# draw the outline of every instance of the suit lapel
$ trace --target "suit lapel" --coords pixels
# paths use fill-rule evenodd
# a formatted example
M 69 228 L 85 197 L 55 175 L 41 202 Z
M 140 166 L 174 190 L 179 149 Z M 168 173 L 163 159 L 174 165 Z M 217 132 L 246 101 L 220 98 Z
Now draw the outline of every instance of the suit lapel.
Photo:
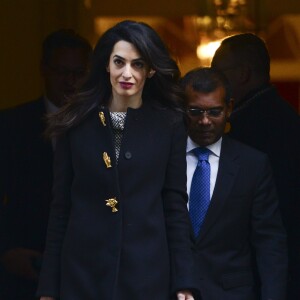
M 48 162 L 52 165 L 53 150 L 51 140 L 44 137 L 43 135 L 46 128 L 46 123 L 45 119 L 46 111 L 45 102 L 43 97 L 41 97 L 36 100 L 28 104 L 28 106 L 23 109 L 22 114 L 26 114 L 26 125 L 19 123 L 18 135 L 26 136 L 27 140 L 26 151 L 28 152 L 28 157 L 32 157 L 41 156 L 41 152 L 43 154 L 41 158 L 45 161 L 52 160 Z M 16 121 L 19 122 L 24 122 L 24 117 L 23 117 Z M 20 151 L 24 152 L 25 150 L 21 149 Z M 52 170 L 52 167 L 49 168 Z
M 198 238 L 197 237 L 197 242 L 201 241 L 208 231 L 221 216 L 222 211 L 227 200 L 234 183 L 236 177 L 238 173 L 239 167 L 237 160 L 238 154 L 234 149 L 234 147 L 228 138 L 223 137 L 218 172 L 215 186 L 210 205 L 209 207 Z

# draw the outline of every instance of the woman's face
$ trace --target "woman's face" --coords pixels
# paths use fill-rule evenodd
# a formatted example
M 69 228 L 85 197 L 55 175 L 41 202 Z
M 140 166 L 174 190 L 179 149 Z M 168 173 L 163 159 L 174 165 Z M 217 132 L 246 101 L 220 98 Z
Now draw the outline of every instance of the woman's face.
M 120 41 L 115 44 L 109 59 L 107 70 L 110 75 L 110 80 L 112 87 L 112 92 L 113 96 L 132 97 L 139 99 L 141 99 L 143 89 L 146 79 L 151 77 L 154 73 L 154 71 L 149 69 L 145 62 L 139 53 L 136 49 L 133 44 L 125 41 Z

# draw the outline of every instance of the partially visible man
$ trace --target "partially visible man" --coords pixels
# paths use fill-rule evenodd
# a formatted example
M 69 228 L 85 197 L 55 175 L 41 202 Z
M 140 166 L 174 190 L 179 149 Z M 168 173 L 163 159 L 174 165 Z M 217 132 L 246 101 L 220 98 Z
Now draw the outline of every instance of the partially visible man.
M 278 208 L 277 196 L 268 159 L 266 155 L 224 135 L 225 124 L 232 111 L 232 102 L 228 82 L 222 73 L 210 68 L 193 69 L 181 80 L 187 96 L 187 110 L 189 117 L 187 151 L 187 189 L 189 196 L 189 212 L 193 229 L 193 235 L 197 266 L 200 277 L 199 283 L 202 299 L 209 300 L 221 299 L 226 300 L 284 300 L 285 296 L 287 263 L 286 238 Z M 259 286 L 254 279 L 257 267 L 259 275 Z M 254 254 L 256 258 L 255 266 Z
M 1 134 L 1 163 L 0 194 L 1 198 L 0 227 L 0 300 L 34 300 L 36 292 L 38 273 L 45 241 L 52 185 L 52 158 L 55 141 L 49 142 L 42 137 L 45 129 L 45 114 L 57 111 L 67 100 L 72 98 L 84 82 L 88 71 L 92 50 L 88 41 L 70 29 L 63 29 L 52 33 L 46 37 L 43 43 L 40 68 L 45 88 L 44 95 L 34 101 L 0 112 Z
M 231 129 L 229 133 L 230 136 L 265 153 L 269 156 L 279 197 L 279 205 L 284 224 L 287 232 L 288 243 L 289 263 L 288 300 L 300 299 L 300 197 L 300 117 L 293 109 L 278 93 L 275 88 L 270 82 L 270 57 L 264 41 L 254 34 L 246 33 L 232 36 L 224 40 L 213 57 L 212 66 L 223 72 L 229 81 L 231 87 L 235 105 L 230 118 Z

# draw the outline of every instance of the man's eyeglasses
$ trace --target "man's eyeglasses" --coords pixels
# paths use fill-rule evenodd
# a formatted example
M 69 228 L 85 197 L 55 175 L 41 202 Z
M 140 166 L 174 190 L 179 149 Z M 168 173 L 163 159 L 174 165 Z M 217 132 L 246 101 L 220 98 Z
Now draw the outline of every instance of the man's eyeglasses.
M 205 110 L 204 109 L 196 108 L 188 108 L 188 110 L 187 111 L 190 116 L 195 117 L 203 117 L 204 115 L 204 114 L 208 117 L 212 118 L 216 118 L 220 117 L 223 113 L 223 108 L 213 108 Z

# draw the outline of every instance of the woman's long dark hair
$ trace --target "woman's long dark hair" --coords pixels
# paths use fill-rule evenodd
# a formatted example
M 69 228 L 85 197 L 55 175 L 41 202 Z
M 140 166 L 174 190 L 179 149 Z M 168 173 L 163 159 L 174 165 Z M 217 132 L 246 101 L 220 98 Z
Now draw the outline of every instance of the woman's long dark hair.
M 56 136 L 61 134 L 80 123 L 93 109 L 99 105 L 107 105 L 110 99 L 112 91 L 109 74 L 106 69 L 114 46 L 118 41 L 126 41 L 134 45 L 151 70 L 152 69 L 156 71 L 153 77 L 146 80 L 143 91 L 143 101 L 155 101 L 164 107 L 169 107 L 175 109 L 180 109 L 180 105 L 182 101 L 182 91 L 177 82 L 180 77 L 180 72 L 176 63 L 171 57 L 166 47 L 156 32 L 148 25 L 144 23 L 132 21 L 123 21 L 106 31 L 100 38 L 93 52 L 92 64 L 88 79 L 79 94 L 69 101 L 67 105 L 58 113 L 48 117 L 48 127 L 46 133 L 49 136 Z

